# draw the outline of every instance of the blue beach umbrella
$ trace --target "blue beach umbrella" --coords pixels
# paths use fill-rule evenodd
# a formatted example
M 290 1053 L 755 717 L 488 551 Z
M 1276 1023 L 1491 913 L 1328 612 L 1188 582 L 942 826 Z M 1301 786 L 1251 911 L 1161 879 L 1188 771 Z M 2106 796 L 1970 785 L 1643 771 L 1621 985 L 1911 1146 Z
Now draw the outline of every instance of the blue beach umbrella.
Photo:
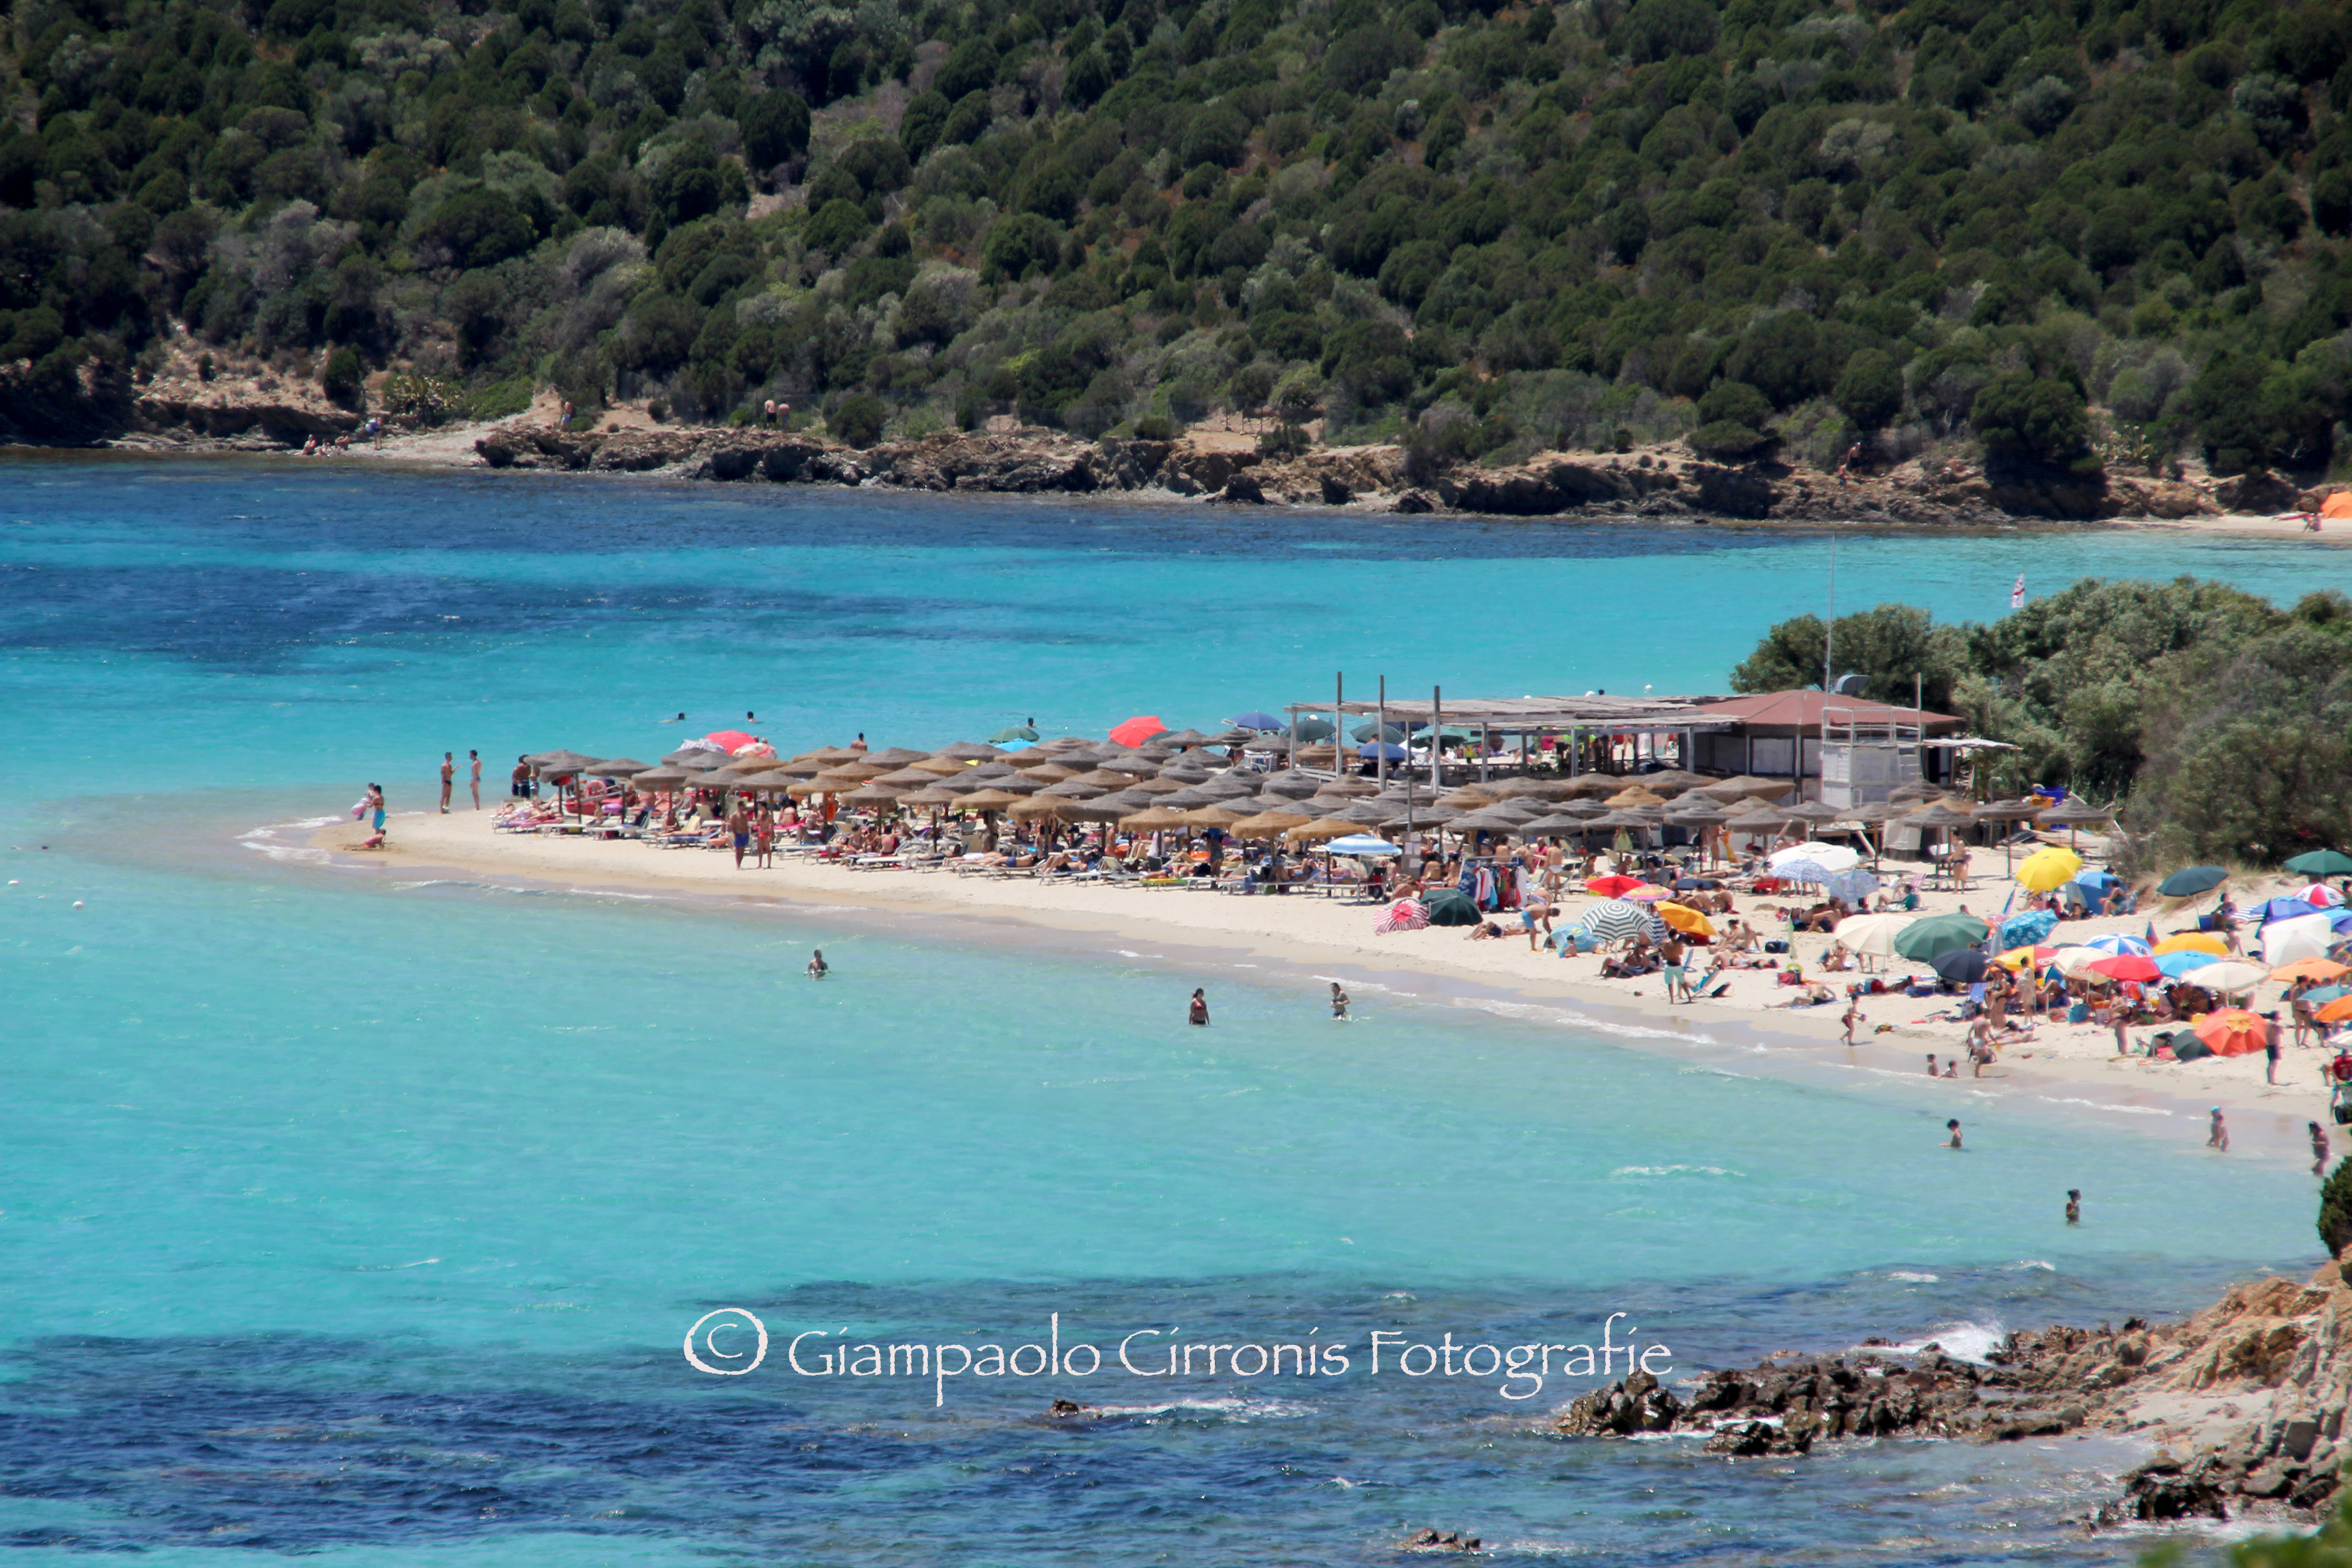
M 1997 945 L 2003 950 L 2039 944 L 2053 930 L 2057 921 L 2055 914 L 2046 910 L 2031 910 L 2011 917 L 2001 923 Z
M 1328 841 L 1325 847 L 1331 852 L 1343 855 L 1366 856 L 1394 856 L 1402 853 L 1400 847 L 1370 835 L 1349 835 Z
M 1825 884 L 1835 875 L 1818 861 L 1809 858 L 1798 858 L 1786 861 L 1773 868 L 1771 875 L 1786 881 L 1816 885 Z
M 1874 876 L 1859 868 L 1833 874 L 1822 884 L 1828 893 L 1850 905 L 1858 905 L 1879 889 L 1881 881 Z
M 2300 1000 L 2315 1005 L 2338 999 L 2352 993 L 2352 988 L 2336 984 L 2315 988 L 2304 994 Z
M 2195 970 L 2221 961 L 2217 955 L 2192 950 L 2185 950 L 2156 956 L 2154 960 L 2160 971 L 2168 978 L 2180 979 Z
M 2268 923 L 2274 921 L 2292 919 L 2319 912 L 2315 906 L 2299 899 L 2278 897 L 2267 900 L 2247 912 L 2260 923 Z
M 2151 953 L 2151 944 L 2140 938 L 2120 933 L 2111 933 L 2091 939 L 2080 944 L 2112 956 L 2137 955 L 2148 957 Z
M 1264 731 L 1280 731 L 1286 727 L 1283 720 L 1261 711 L 1254 710 L 1232 717 L 1228 721 L 1235 728 Z
M 1411 753 L 1405 746 L 1391 742 L 1386 743 L 1371 742 L 1358 747 L 1357 755 L 1365 760 L 1383 759 L 1393 762 L 1408 761 Z

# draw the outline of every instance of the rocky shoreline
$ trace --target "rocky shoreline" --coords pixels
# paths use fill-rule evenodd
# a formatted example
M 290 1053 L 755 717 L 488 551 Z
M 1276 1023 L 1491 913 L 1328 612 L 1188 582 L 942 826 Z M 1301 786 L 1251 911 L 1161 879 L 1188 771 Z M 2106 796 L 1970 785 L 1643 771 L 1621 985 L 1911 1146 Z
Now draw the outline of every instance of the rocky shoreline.
M 1931 1437 L 1998 1443 L 2089 1428 L 2145 1437 L 2158 1446 L 2155 1457 L 2122 1478 L 2120 1492 L 2084 1521 L 2095 1529 L 2157 1520 L 2252 1518 L 2304 1524 L 2336 1503 L 2352 1444 L 2344 1427 L 2352 1395 L 2352 1288 L 2346 1283 L 2348 1263 L 2329 1263 L 2305 1284 L 2277 1277 L 2235 1286 L 2218 1304 L 2176 1325 L 2153 1326 L 2138 1320 L 2092 1329 L 2054 1326 L 2033 1334 L 2011 1334 L 1981 1364 L 1953 1359 L 1932 1344 L 1909 1353 L 1874 1342 L 1844 1356 L 1776 1355 L 1749 1369 L 1708 1372 L 1681 1395 L 1642 1373 L 1578 1399 L 1556 1418 L 1552 1429 L 1564 1437 L 1601 1438 L 1673 1432 L 1702 1436 L 1706 1451 L 1733 1458 L 1804 1455 L 1822 1444 L 1873 1437 Z
M 1889 522 L 1985 525 L 2045 521 L 2216 516 L 2234 508 L 2293 506 L 2298 492 L 2273 480 L 2261 495 L 2243 481 L 2207 489 L 2186 482 L 2117 479 L 2053 483 L 1993 477 L 1958 461 L 1911 462 L 1851 480 L 1775 464 L 1723 466 L 1673 453 L 1540 455 L 1517 466 L 1492 469 L 1466 465 L 1416 475 L 1402 449 L 1392 446 L 1318 448 L 1296 456 L 1262 455 L 1244 442 L 1112 440 L 1087 443 L 1047 429 L 935 435 L 855 448 L 806 435 L 692 428 L 576 432 L 513 425 L 490 431 L 475 447 L 491 468 L 635 472 L 658 471 L 723 482 L 809 483 L 1009 493 L 1148 491 L 1233 504 L 1350 505 L 1404 513 L 1455 512 L 1509 517 L 1613 514 L 1695 519 L 1818 521 L 1882 518 Z

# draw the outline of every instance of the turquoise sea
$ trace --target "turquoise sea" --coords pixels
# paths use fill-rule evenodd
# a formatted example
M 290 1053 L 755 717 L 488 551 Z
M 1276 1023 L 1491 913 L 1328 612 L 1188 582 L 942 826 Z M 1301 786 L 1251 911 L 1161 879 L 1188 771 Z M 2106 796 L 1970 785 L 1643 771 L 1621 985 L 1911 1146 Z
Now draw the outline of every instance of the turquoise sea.
M 1788 1463 L 1708 1459 L 1686 1443 L 1566 1444 L 1536 1428 L 1593 1380 L 1557 1374 L 1519 1401 L 1495 1377 L 1370 1372 L 1373 1332 L 1421 1343 L 1664 1343 L 1677 1371 L 1881 1336 L 1969 1348 L 2005 1327 L 2187 1310 L 2232 1277 L 2313 1265 L 2310 1176 L 2289 1163 L 2204 1155 L 2194 1126 L 1970 1095 L 1967 1153 L 1937 1148 L 1949 1087 L 1793 1077 L 1732 1046 L 1615 1037 L 1548 1016 L 1360 987 L 1358 1025 L 1330 1026 L 1307 979 L 1101 940 L 1062 944 L 829 911 L 467 885 L 320 865 L 288 847 L 381 779 L 396 812 L 427 806 L 440 752 L 481 749 L 493 788 L 516 752 L 562 745 L 650 759 L 702 729 L 740 723 L 781 742 L 944 743 L 1020 721 L 1088 734 L 1139 711 L 1184 726 L 1349 688 L 1459 693 L 1717 689 L 1768 623 L 1823 603 L 1823 535 L 1630 523 L 1493 523 L 392 471 L 272 462 L 50 460 L 0 465 L 0 739 L 17 775 L 0 805 L 0 1535 L 30 1564 L 134 1551 L 152 1563 L 339 1564 L 1374 1563 L 1423 1525 L 1597 1563 L 2124 1562 L 2144 1543 L 2075 1527 L 2129 1451 L 2099 1438 L 1998 1448 L 1882 1442 Z M 1975 619 L 2084 575 L 2214 574 L 2282 599 L 2347 578 L 2332 547 L 2115 533 L 1852 534 L 1837 542 L 1840 605 L 1904 599 Z M 800 1376 L 783 1358 L 800 1333 L 803 1365 L 834 1343 L 1096 1346 L 1097 1375 Z M 1116 1344 L 1181 1343 L 1344 1346 L 1346 1373 L 1144 1378 L 1116 1369 Z M 730 1307 L 766 1323 L 769 1360 L 740 1378 L 698 1373 L 680 1352 L 689 1324 Z M 1215 1027 L 1181 1025 L 1192 985 L 1210 987 Z M 2089 1223 L 2057 1223 L 2066 1187 L 2085 1188 Z M 821 942 L 836 977 L 812 986 L 798 970 Z M 1057 1396 L 1106 1413 L 1055 1424 Z

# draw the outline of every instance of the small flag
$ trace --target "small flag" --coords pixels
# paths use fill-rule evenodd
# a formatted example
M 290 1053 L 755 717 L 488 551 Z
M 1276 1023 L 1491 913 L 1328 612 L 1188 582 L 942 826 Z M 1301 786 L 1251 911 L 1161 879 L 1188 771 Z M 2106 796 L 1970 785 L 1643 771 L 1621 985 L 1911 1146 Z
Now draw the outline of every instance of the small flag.
M 2021 572 L 2014 582 L 2010 599 L 2010 605 L 2012 610 L 2021 609 L 2025 599 L 2025 577 Z

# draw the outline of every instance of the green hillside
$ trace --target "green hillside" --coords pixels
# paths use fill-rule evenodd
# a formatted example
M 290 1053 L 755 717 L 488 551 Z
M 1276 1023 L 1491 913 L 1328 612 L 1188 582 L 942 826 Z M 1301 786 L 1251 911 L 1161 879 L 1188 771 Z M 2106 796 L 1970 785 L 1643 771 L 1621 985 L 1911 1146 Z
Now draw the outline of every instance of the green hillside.
M 778 397 L 847 428 L 933 429 L 1006 412 L 1094 436 L 1235 408 L 1324 415 L 1328 439 L 1400 436 L 1464 459 L 1687 434 L 1704 452 L 1831 459 L 1862 431 L 1890 455 L 1972 437 L 1997 460 L 2081 471 L 2201 450 L 2217 469 L 2326 470 L 2352 381 L 2352 24 L 2338 5 L 2093 0 L 2030 6 L 1925 0 L 1897 9 L 1793 0 L 1599 0 L 1486 10 L 1462 0 L 523 0 L 31 1 L 15 7 L 0 78 L 0 361 L 15 360 L 0 416 L 35 437 L 81 432 L 161 364 L 171 324 L 357 400 L 362 377 L 389 366 L 434 377 L 462 407 L 508 413 L 551 382 L 580 404 L 650 396 L 682 416 L 724 420 Z

